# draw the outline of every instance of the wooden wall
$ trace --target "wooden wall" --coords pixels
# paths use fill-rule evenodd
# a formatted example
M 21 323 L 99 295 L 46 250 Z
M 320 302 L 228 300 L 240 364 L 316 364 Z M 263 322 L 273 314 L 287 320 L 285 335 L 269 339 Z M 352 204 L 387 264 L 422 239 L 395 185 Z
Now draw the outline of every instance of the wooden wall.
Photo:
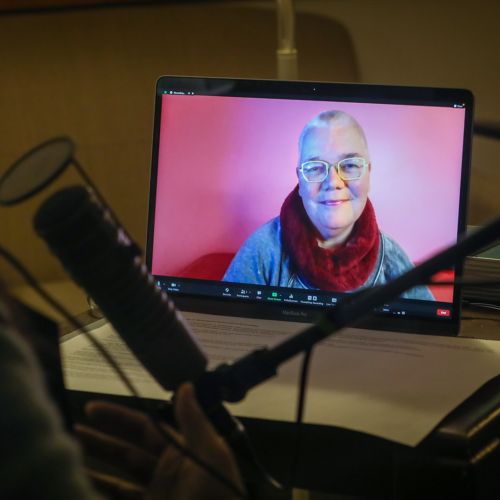
M 155 80 L 165 74 L 265 78 L 275 78 L 276 16 L 274 10 L 223 4 L 194 4 L 190 5 L 155 5 L 0 15 L 0 173 L 28 149 L 40 142 L 57 135 L 72 135 L 78 144 L 77 156 L 137 241 L 145 245 Z M 313 14 L 301 14 L 297 20 L 297 44 L 300 52 L 299 71 L 301 79 L 315 80 L 354 81 L 358 80 L 356 60 L 349 33 L 338 22 Z M 60 279 L 66 275 L 33 233 L 31 219 L 36 209 L 49 194 L 48 190 L 32 200 L 11 208 L 0 208 L 0 241 L 20 257 L 44 281 Z M 51 189 L 80 181 L 74 172 L 68 172 Z M 1 262 L 0 273 L 11 284 L 18 284 L 19 278 Z

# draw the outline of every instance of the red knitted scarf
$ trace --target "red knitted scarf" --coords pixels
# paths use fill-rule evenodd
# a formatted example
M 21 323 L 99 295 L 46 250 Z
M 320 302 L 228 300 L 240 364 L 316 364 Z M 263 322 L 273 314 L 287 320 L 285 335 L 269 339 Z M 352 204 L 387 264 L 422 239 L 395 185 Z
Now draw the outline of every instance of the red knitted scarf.
M 282 243 L 292 262 L 309 283 L 321 290 L 343 292 L 357 289 L 365 283 L 375 267 L 380 243 L 379 231 L 373 207 L 369 199 L 349 238 L 342 248 L 332 252 L 319 247 L 314 228 L 304 208 L 297 186 L 286 199 L 281 210 Z

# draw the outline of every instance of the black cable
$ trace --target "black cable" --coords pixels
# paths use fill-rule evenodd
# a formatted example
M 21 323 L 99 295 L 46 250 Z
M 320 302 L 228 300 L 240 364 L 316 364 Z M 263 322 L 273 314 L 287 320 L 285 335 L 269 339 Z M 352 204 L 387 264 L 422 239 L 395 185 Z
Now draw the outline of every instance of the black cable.
M 160 424 L 159 417 L 156 411 L 145 402 L 139 395 L 133 384 L 113 358 L 95 338 L 90 332 L 57 301 L 41 287 L 33 275 L 27 270 L 23 264 L 6 249 L 0 245 L 0 253 L 22 276 L 31 287 L 48 303 L 56 310 L 64 316 L 75 328 L 83 333 L 97 349 L 114 370 L 144 411 L 149 417 L 151 422 L 163 438 L 167 444 L 169 441 L 174 447 L 215 478 L 239 497 L 245 500 L 250 500 L 250 497 L 239 489 L 235 484 L 214 468 L 189 450 L 178 441 L 170 431 Z
M 467 304 L 465 305 L 492 309 L 496 310 L 500 310 L 500 306 L 492 304 L 480 302 L 473 302 L 467 301 Z
M 473 125 L 473 133 L 476 135 L 499 140 L 500 138 L 500 123 L 491 121 L 475 121 Z
M 472 317 L 465 317 L 461 318 L 462 323 L 463 322 L 470 321 L 490 321 L 500 323 L 500 319 L 495 318 L 491 318 L 476 316 Z M 471 337 L 469 338 L 473 338 L 475 337 Z
M 293 486 L 297 470 L 300 447 L 302 439 L 302 430 L 303 416 L 305 404 L 305 397 L 307 382 L 308 370 L 312 353 L 312 347 L 309 347 L 304 353 L 300 375 L 299 384 L 299 392 L 297 406 L 295 433 L 295 444 L 292 461 L 289 483 L 289 488 L 293 488 Z

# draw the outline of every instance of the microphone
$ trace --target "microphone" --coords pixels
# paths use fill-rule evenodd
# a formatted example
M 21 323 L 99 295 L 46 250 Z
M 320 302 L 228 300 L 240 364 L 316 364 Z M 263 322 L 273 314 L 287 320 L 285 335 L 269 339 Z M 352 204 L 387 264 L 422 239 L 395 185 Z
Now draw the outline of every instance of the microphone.
M 112 222 L 104 209 L 94 201 L 88 190 L 79 185 L 60 190 L 44 202 L 35 215 L 34 226 L 36 233 L 45 240 L 53 254 L 58 258 L 77 284 L 85 289 L 136 356 L 163 388 L 174 391 L 184 381 L 197 382 L 206 373 L 207 357 L 187 324 L 166 293 L 157 289 L 145 266 L 140 264 L 140 248 L 128 238 L 122 229 Z M 241 423 L 231 415 L 220 401 L 213 402 L 206 399 L 196 383 L 198 399 L 205 412 L 221 435 L 225 437 L 234 451 L 250 465 L 256 473 L 270 483 L 274 481 L 262 468 L 256 458 L 248 437 Z M 173 424 L 172 406 L 163 407 L 163 417 Z
M 207 357 L 190 328 L 165 292 L 160 291 L 155 285 L 145 266 L 141 264 L 139 247 L 126 236 L 123 230 L 113 223 L 104 209 L 94 201 L 88 190 L 81 186 L 73 186 L 57 192 L 44 202 L 35 215 L 34 222 L 35 231 L 48 245 L 52 253 L 56 255 L 76 283 L 86 290 L 136 356 L 165 390 L 174 390 L 185 381 L 196 381 L 206 369 Z

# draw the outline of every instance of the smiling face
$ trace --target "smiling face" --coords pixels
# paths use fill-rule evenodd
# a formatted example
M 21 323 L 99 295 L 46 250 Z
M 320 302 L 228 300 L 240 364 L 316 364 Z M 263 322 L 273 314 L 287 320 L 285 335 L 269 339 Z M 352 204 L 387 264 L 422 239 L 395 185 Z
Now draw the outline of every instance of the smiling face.
M 370 176 L 371 164 L 367 167 L 365 173 L 360 179 L 347 181 L 342 180 L 338 175 L 336 168 L 332 166 L 326 179 L 322 182 L 307 182 L 299 169 L 303 162 L 314 160 L 319 160 L 332 164 L 349 157 L 362 157 L 369 163 L 369 153 L 358 127 L 352 123 L 344 123 L 334 122 L 329 125 L 309 128 L 303 138 L 297 171 L 299 183 L 299 193 L 302 198 L 305 209 L 311 221 L 321 236 L 319 240 L 321 244 L 330 240 L 341 243 L 347 239 L 365 207 L 370 189 Z

